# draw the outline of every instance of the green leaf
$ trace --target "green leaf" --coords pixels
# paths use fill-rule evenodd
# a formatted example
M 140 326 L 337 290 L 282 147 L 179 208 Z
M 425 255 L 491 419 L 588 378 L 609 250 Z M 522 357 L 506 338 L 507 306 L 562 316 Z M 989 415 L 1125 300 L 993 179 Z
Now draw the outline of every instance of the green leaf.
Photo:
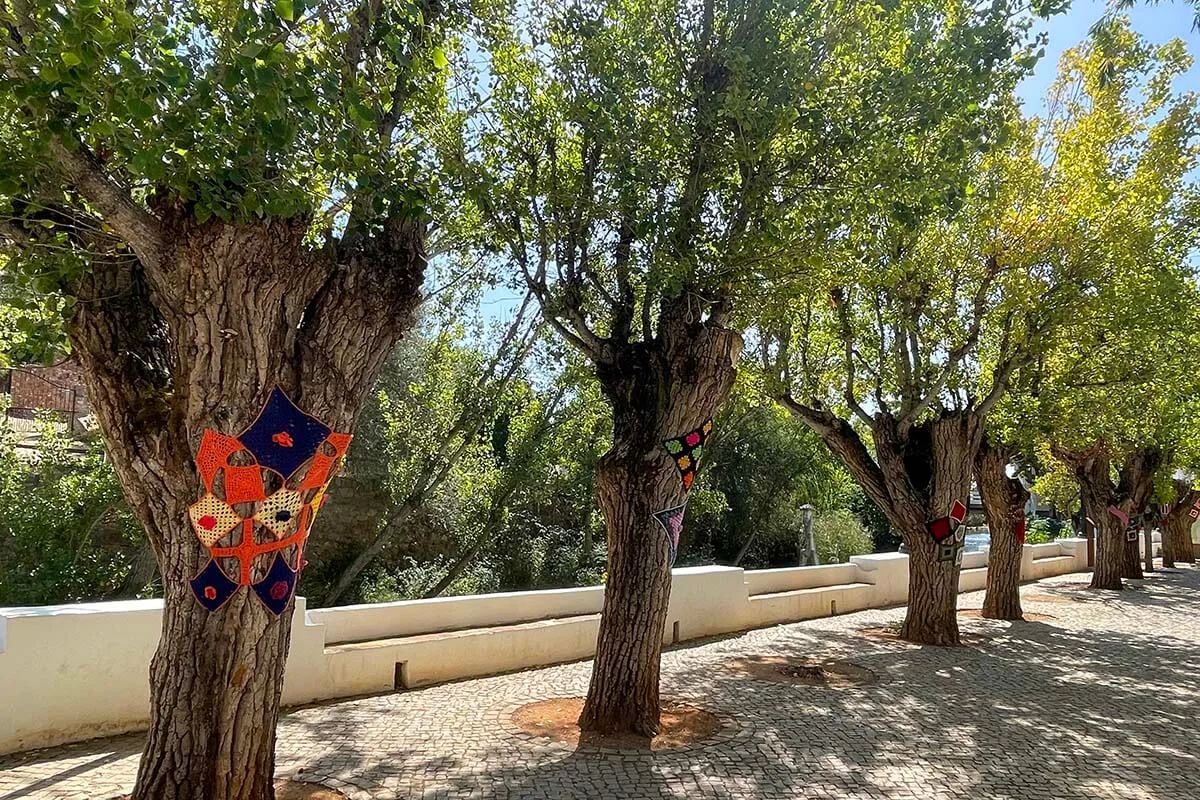
M 293 0 L 274 0 L 274 8 L 277 15 L 281 18 L 289 22 L 294 21 L 294 7 Z
M 75 53 L 70 51 L 61 52 L 61 60 L 69 67 L 74 67 L 82 64 L 82 59 Z
M 436 68 L 443 69 L 448 65 L 448 60 L 443 49 L 439 47 L 433 49 L 431 53 L 432 61 Z

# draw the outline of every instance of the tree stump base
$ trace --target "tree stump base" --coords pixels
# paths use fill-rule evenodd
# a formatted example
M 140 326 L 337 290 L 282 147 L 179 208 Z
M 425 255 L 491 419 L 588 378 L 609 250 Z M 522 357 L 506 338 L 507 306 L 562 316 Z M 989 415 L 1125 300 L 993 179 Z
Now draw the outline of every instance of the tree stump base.
M 819 688 L 846 689 L 869 685 L 877 682 L 878 678 L 874 672 L 860 665 L 845 660 L 808 657 L 793 658 L 782 656 L 748 656 L 731 660 L 727 664 L 728 668 L 739 676 L 781 683 Z
M 511 719 L 515 726 L 530 736 L 570 746 L 635 751 L 659 751 L 683 748 L 711 739 L 722 727 L 720 720 L 715 714 L 686 703 L 669 702 L 662 705 L 659 734 L 651 739 L 633 734 L 602 735 L 591 733 L 581 734 L 578 722 L 585 700 L 579 697 L 565 697 L 538 701 L 521 706 L 513 712 Z

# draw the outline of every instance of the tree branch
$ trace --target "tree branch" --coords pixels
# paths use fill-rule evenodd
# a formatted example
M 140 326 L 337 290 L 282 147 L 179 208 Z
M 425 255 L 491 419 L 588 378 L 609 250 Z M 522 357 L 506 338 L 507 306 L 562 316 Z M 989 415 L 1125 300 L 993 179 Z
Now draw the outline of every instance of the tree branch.
M 79 142 L 74 150 L 68 148 L 59 136 L 50 136 L 49 151 L 53 165 L 70 183 L 122 237 L 133 249 L 144 267 L 153 272 L 162 268 L 164 247 L 159 222 L 151 213 L 135 203 L 126 191 L 111 180 L 96 157 Z
M 893 508 L 893 499 L 888 490 L 883 472 L 853 427 L 845 420 L 826 410 L 819 410 L 800 403 L 788 393 L 778 399 L 784 407 L 810 427 L 842 462 L 880 509 L 886 512 Z
M 873 428 L 875 423 L 866 413 L 857 400 L 855 394 L 855 368 L 853 346 L 854 339 L 845 294 L 843 287 L 835 287 L 831 295 L 838 317 L 840 334 L 843 345 L 843 358 L 845 374 L 843 390 L 843 398 L 849 410 L 862 420 L 868 427 Z
M 961 362 L 973 351 L 979 340 L 986 308 L 987 295 L 999 270 L 999 265 L 994 256 L 989 256 L 986 263 L 985 274 L 974 296 L 972 306 L 972 319 L 963 342 L 949 352 L 946 362 L 936 381 L 916 404 L 901 416 L 898 423 L 901 428 L 905 428 L 913 424 L 921 414 L 935 402 Z

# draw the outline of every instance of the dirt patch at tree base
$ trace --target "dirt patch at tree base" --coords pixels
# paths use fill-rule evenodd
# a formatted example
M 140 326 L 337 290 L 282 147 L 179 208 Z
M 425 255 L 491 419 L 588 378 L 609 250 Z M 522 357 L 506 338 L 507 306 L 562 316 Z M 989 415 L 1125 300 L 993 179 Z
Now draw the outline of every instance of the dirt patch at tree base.
M 856 630 L 859 634 L 872 641 L 888 643 L 895 643 L 913 647 L 934 646 L 953 646 L 951 645 L 929 645 L 904 639 L 899 635 L 903 626 L 899 623 L 887 624 L 889 625 L 861 627 Z M 992 637 L 984 634 L 974 633 L 964 633 L 960 631 L 960 641 L 957 646 L 973 647 L 983 645 L 989 642 Z
M 656 751 L 677 749 L 701 742 L 714 736 L 722 727 L 718 717 L 710 712 L 685 703 L 665 703 L 662 708 L 659 734 L 652 739 L 630 734 L 610 735 L 604 736 L 592 733 L 582 734 L 577 724 L 585 700 L 579 696 L 539 701 L 522 706 L 512 713 L 512 722 L 525 733 L 566 745 L 628 750 Z
M 1051 615 L 1025 611 L 1022 620 L 1007 620 L 1005 621 L 1043 622 L 1057 619 Z M 982 609 L 962 609 L 958 612 L 961 617 L 976 619 L 986 619 L 982 613 Z
M 878 680 L 877 675 L 869 669 L 851 662 L 835 659 L 822 659 L 810 657 L 794 658 L 779 656 L 749 656 L 730 660 L 726 666 L 738 676 L 783 683 L 821 688 L 845 689 L 873 684 Z

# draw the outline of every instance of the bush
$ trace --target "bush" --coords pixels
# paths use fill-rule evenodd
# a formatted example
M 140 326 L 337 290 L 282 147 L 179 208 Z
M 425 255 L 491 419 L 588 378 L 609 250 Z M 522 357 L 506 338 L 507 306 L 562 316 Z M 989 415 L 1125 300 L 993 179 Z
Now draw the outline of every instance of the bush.
M 845 503 L 869 533 L 873 546 L 873 552 L 893 552 L 898 549 L 903 538 L 893 530 L 886 516 L 858 484 L 854 484 L 847 493 Z
M 1026 544 L 1040 544 L 1047 543 L 1056 539 L 1068 536 L 1071 532 L 1065 522 L 1059 519 L 1043 518 L 1033 518 L 1027 522 Z
M 873 545 L 872 537 L 854 513 L 844 508 L 817 514 L 813 522 L 813 533 L 819 558 L 822 564 L 847 562 L 851 556 L 872 553 Z
M 18 448 L 11 427 L 0 423 L 0 605 L 35 605 L 96 600 L 147 593 L 150 587 L 126 584 L 145 536 L 127 509 L 116 476 L 98 440 L 82 444 L 70 438 L 50 416 L 38 419 L 36 449 Z

